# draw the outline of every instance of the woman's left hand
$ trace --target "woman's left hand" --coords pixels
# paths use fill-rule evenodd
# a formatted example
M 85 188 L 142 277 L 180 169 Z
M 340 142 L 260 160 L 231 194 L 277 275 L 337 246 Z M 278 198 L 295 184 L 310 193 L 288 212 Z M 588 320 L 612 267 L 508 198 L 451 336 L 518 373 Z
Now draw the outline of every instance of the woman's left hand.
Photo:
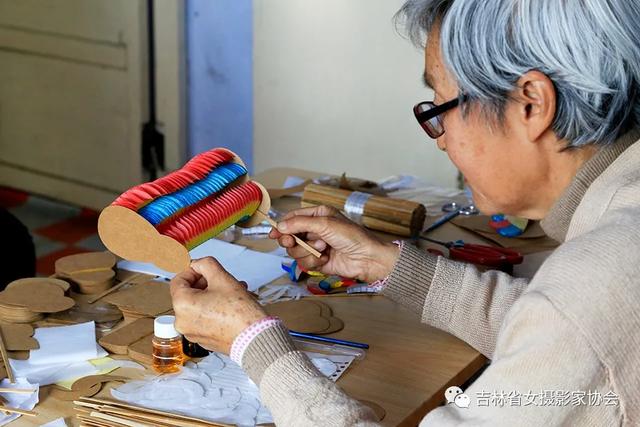
M 231 346 L 234 340 L 246 327 L 267 316 L 263 309 L 246 289 L 246 284 L 237 280 L 231 275 L 213 257 L 207 257 L 192 262 L 190 268 L 175 276 L 171 282 L 171 293 L 176 319 L 176 329 L 190 341 L 195 342 L 209 350 L 221 352 L 229 354 Z

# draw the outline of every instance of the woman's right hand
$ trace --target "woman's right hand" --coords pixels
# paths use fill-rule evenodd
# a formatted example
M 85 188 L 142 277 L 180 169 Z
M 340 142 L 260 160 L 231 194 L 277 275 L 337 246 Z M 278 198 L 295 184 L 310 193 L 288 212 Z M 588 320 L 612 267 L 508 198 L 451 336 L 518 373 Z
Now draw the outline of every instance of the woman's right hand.
M 399 255 L 399 250 L 396 244 L 383 242 L 367 230 L 344 217 L 336 209 L 325 206 L 317 206 L 293 211 L 288 213 L 268 235 L 273 239 L 277 239 L 282 247 L 287 248 L 288 255 L 297 260 L 301 267 L 307 270 L 318 271 L 324 274 L 355 278 L 370 283 L 388 276 L 392 269 Z M 318 259 L 294 241 L 292 233 L 297 235 L 323 254 Z

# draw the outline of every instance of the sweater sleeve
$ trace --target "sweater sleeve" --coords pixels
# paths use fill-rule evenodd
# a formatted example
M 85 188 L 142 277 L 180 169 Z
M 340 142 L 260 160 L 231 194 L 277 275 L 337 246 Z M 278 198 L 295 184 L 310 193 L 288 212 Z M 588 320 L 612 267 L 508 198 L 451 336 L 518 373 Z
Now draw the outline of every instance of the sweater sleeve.
M 419 426 L 463 426 L 566 425 L 619 425 L 620 409 L 606 370 L 584 336 L 580 334 L 577 327 L 569 320 L 541 293 L 531 292 L 522 296 L 508 316 L 499 337 L 493 362 L 486 370 L 464 393 L 469 399 L 469 407 L 459 407 L 455 402 L 431 411 L 423 420 Z
M 277 426 L 378 426 L 377 418 L 371 409 L 345 394 L 338 386 L 319 372 L 304 353 L 297 350 L 285 327 L 280 324 L 260 332 L 249 344 L 242 357 L 242 366 L 253 381 L 259 386 L 262 401 L 270 410 Z
M 423 322 L 448 332 L 468 343 L 487 357 L 492 358 L 499 329 L 507 312 L 527 288 L 528 280 L 513 277 L 503 272 L 492 270 L 482 272 L 474 265 L 450 260 L 443 257 L 437 257 L 406 243 L 402 248 L 399 258 L 386 283 L 383 293 L 392 299 L 420 315 Z

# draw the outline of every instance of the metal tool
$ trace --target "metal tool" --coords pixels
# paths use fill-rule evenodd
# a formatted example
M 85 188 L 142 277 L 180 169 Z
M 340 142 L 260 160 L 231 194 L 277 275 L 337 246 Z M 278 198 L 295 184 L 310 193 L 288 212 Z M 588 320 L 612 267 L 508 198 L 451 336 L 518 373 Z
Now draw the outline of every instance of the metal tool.
M 439 218 L 432 224 L 423 231 L 423 233 L 429 232 L 439 227 L 459 215 L 463 215 L 467 216 L 471 215 L 475 215 L 479 213 L 479 210 L 472 204 L 463 207 L 459 204 L 455 202 L 450 202 L 442 206 L 442 211 L 446 213 Z

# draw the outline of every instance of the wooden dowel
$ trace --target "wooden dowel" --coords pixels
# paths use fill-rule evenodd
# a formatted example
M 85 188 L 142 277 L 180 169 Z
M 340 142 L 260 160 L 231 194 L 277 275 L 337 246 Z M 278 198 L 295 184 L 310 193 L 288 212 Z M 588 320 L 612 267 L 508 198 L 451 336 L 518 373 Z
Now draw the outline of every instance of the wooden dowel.
M 36 392 L 36 389 L 24 389 L 14 388 L 0 387 L 0 393 L 7 393 L 26 394 L 30 394 Z
M 28 410 L 24 410 L 15 408 L 12 408 L 4 406 L 0 406 L 0 412 L 14 413 L 17 414 L 29 416 L 37 416 L 38 414 L 37 412 Z
M 92 417 L 113 422 L 131 427 L 153 427 L 153 425 L 145 423 L 129 420 L 115 416 L 109 415 L 94 411 L 90 415 Z
M 294 235 L 292 235 L 297 243 L 304 248 L 313 255 L 318 258 L 322 257 L 321 256 L 321 253 L 315 249 L 313 248 L 301 239 L 298 237 Z M 263 215 L 265 215 L 267 222 L 273 227 L 277 229 L 277 223 L 267 215 L 263 213 Z
M 110 288 L 93 298 L 88 300 L 88 303 L 91 304 L 112 293 L 126 285 L 130 284 L 136 279 L 144 275 L 142 273 L 138 273 L 133 275 L 127 279 L 114 286 Z
M 4 363 L 6 372 L 8 377 L 11 384 L 15 384 L 15 379 L 13 371 L 10 364 L 1 328 L 0 329 L 0 354 Z

